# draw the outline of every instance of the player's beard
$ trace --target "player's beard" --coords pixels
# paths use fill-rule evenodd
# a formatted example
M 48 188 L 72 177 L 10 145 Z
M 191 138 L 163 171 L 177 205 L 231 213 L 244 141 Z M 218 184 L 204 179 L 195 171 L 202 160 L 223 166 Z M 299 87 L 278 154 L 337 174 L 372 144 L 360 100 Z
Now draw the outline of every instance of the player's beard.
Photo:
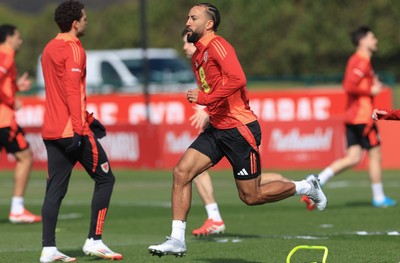
M 187 35 L 187 41 L 190 43 L 195 43 L 200 39 L 201 35 L 199 33 L 193 32 L 192 33 Z

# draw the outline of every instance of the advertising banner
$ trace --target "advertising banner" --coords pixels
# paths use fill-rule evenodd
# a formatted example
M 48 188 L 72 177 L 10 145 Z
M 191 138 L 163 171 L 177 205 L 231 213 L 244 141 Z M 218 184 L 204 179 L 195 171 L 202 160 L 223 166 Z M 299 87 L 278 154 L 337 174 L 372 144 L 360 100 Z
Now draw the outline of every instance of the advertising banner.
M 339 86 L 330 88 L 305 88 L 257 91 L 249 91 L 251 109 L 258 115 L 262 131 L 261 157 L 263 170 L 274 169 L 321 169 L 345 153 L 346 140 L 344 132 L 343 114 L 347 99 Z M 191 126 L 189 119 L 194 112 L 193 107 L 199 107 L 186 101 L 184 94 L 159 94 L 151 96 L 147 105 L 142 95 L 104 95 L 87 97 L 88 110 L 107 127 L 107 136 L 100 140 L 107 153 L 113 168 L 123 167 L 128 168 L 169 169 L 173 167 L 190 144 L 200 132 Z M 36 97 L 21 97 L 24 106 L 17 113 L 17 122 L 23 127 L 34 154 L 34 168 L 46 168 L 47 154 L 40 134 L 44 115 L 44 99 Z M 400 168 L 400 163 L 393 159 L 399 146 L 393 139 L 400 128 L 397 122 L 380 121 L 378 124 L 381 132 L 384 168 Z M 392 92 L 388 87 L 376 99 L 376 107 L 392 108 Z M 1 168 L 12 168 L 15 164 L 12 156 L 5 154 L 3 149 L 0 161 Z M 228 160 L 223 160 L 215 168 L 229 168 Z M 359 167 L 365 167 L 366 159 Z

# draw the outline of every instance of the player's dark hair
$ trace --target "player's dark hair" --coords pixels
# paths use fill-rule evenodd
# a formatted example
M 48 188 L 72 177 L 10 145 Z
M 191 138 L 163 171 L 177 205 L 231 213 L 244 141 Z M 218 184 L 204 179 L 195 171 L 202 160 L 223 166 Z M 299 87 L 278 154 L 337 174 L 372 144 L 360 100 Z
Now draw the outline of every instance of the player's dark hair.
M 73 0 L 69 0 L 62 3 L 56 8 L 55 13 L 55 21 L 59 27 L 62 33 L 71 31 L 71 28 L 74 21 L 79 21 L 82 17 L 82 11 L 84 8 L 84 4 L 78 1 Z
M 4 43 L 7 37 L 8 36 L 12 36 L 14 35 L 16 30 L 16 26 L 9 24 L 3 24 L 1 25 L 0 26 L 0 43 Z
M 359 27 L 350 33 L 351 40 L 354 46 L 358 46 L 361 39 L 365 37 L 369 32 L 373 32 L 372 31 L 368 26 L 361 26 Z
M 199 3 L 201 4 L 197 4 L 197 6 L 202 6 L 206 8 L 206 12 L 209 17 L 213 20 L 213 30 L 216 32 L 221 20 L 220 15 L 220 13 L 217 8 L 213 5 L 209 3 Z

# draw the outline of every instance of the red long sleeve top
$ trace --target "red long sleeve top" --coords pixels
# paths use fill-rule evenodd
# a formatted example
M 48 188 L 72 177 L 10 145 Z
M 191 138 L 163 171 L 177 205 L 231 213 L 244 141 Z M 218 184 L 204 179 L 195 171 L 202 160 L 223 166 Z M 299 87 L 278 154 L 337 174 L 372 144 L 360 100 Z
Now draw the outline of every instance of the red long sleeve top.
M 45 139 L 57 139 L 69 137 L 73 137 L 74 132 L 82 135 L 89 134 L 90 131 L 88 125 L 86 107 L 86 55 L 83 46 L 78 38 L 67 33 L 60 33 L 46 45 L 43 51 L 41 60 L 45 84 L 46 96 L 44 122 L 41 136 Z
M 347 105 L 345 115 L 345 122 L 349 124 L 365 124 L 371 122 L 371 116 L 373 109 L 373 97 L 371 93 L 371 88 L 373 84 L 374 74 L 369 57 L 364 56 L 357 52 L 349 58 L 346 68 L 344 78 L 342 85 L 347 95 Z
M 15 125 L 15 95 L 18 90 L 16 82 L 17 75 L 17 71 L 14 58 L 15 51 L 7 46 L 1 45 L 0 48 L 0 128 L 9 127 Z
M 198 96 L 197 104 L 205 105 L 210 117 L 210 122 L 213 127 L 220 129 L 225 129 L 237 127 L 254 121 L 258 118 L 250 109 L 246 86 L 246 77 L 237 58 L 234 48 L 223 38 L 212 33 L 194 43 L 197 49 L 192 58 L 192 66 L 195 73 L 197 82 L 200 88 Z

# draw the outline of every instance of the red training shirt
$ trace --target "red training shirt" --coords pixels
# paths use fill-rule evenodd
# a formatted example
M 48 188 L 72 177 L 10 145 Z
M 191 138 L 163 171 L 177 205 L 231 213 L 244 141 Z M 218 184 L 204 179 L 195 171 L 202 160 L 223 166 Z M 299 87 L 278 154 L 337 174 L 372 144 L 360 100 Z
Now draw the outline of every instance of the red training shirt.
M 43 139 L 58 139 L 62 138 L 73 137 L 74 132 L 83 135 L 89 134 L 89 129 L 87 120 L 86 103 L 86 55 L 83 46 L 78 38 L 67 33 L 59 33 L 56 37 L 49 42 L 44 49 L 41 60 L 45 84 L 46 96 L 44 122 L 42 133 Z
M 9 127 L 16 125 L 15 118 L 15 95 L 18 90 L 16 82 L 17 75 L 17 71 L 14 58 L 16 52 L 11 48 L 4 45 L 0 45 L 0 128 Z
M 258 119 L 250 109 L 246 86 L 246 77 L 237 58 L 234 48 L 224 39 L 213 32 L 195 43 L 197 49 L 192 58 L 192 66 L 195 73 L 197 82 L 200 88 L 198 96 L 197 104 L 205 105 L 210 117 L 210 124 L 214 127 L 220 129 L 227 129 L 242 126 Z
M 345 115 L 345 122 L 349 124 L 365 124 L 371 122 L 371 116 L 373 109 L 373 97 L 371 93 L 371 88 L 373 84 L 374 74 L 369 57 L 364 56 L 360 53 L 357 52 L 349 58 L 346 68 L 344 78 L 342 85 L 347 95 L 348 100 Z

